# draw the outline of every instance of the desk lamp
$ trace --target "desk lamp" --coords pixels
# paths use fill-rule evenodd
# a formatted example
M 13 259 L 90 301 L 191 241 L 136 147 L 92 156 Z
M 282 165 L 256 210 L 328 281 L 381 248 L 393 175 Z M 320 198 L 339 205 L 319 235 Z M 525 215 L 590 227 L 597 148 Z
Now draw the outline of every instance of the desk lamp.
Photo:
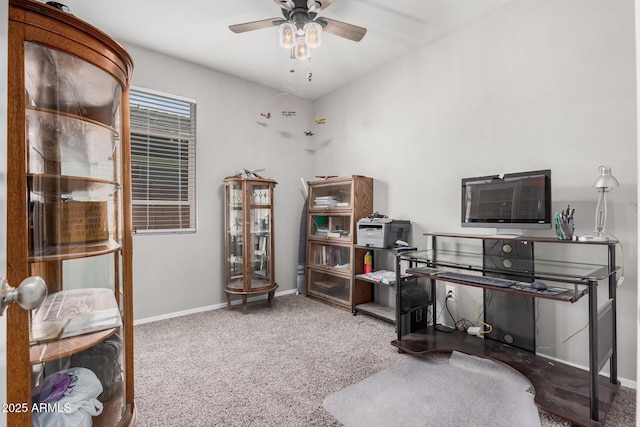
M 595 229 L 595 235 L 592 240 L 603 241 L 609 240 L 605 235 L 604 237 L 606 220 L 606 194 L 609 188 L 618 187 L 619 183 L 616 178 L 611 175 L 611 167 L 600 166 L 599 168 L 601 175 L 596 181 L 593 186 L 598 189 L 599 196 L 596 208 Z

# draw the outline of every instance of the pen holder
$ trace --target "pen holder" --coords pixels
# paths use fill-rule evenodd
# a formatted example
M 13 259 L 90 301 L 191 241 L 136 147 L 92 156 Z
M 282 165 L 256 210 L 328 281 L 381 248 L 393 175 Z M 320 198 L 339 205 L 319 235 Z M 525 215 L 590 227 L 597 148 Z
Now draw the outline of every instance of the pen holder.
M 558 239 L 563 240 L 573 240 L 574 233 L 575 227 L 572 222 L 566 222 L 561 219 L 558 219 L 555 224 L 555 229 Z

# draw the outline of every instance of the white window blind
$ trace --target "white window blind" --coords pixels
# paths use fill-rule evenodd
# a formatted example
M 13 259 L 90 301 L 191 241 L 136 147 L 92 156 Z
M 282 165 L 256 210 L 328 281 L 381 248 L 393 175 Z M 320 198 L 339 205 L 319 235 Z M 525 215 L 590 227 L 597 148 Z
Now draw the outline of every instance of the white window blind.
M 130 94 L 132 193 L 132 205 L 133 229 L 136 233 L 145 232 L 195 232 L 195 160 L 196 128 L 195 101 L 187 100 L 141 89 L 131 89 Z

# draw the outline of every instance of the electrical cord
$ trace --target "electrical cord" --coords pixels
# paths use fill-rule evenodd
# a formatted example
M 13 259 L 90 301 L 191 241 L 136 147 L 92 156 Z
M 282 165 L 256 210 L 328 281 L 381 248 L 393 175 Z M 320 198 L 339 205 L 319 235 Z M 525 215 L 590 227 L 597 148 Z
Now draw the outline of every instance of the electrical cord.
M 449 309 L 448 304 L 448 300 L 451 298 L 448 294 L 445 300 L 445 307 L 447 311 L 453 322 L 454 326 L 455 326 L 457 322 L 456 321 L 451 312 Z
M 563 341 L 557 344 L 550 346 L 536 346 L 536 348 L 541 349 L 550 349 L 555 348 L 567 342 L 572 338 L 582 331 L 586 329 L 589 325 L 588 321 L 583 327 L 568 337 Z
M 450 333 L 454 332 L 456 330 L 455 328 L 451 328 L 447 326 L 442 324 L 436 323 L 436 324 L 434 328 L 439 332 Z M 455 320 L 451 314 L 449 310 L 447 302 L 451 297 L 448 294 L 445 300 L 445 307 L 447 311 L 451 317 L 454 322 L 454 326 L 455 324 Z M 437 322 L 438 318 L 442 315 L 442 309 L 440 313 L 436 318 L 436 322 Z
M 464 332 L 470 327 L 475 326 L 475 324 L 471 321 L 465 318 L 461 318 L 456 324 L 456 329 L 462 332 Z
M 482 335 L 491 333 L 493 330 L 493 326 L 480 320 L 480 316 L 477 312 L 476 306 L 476 302 L 478 299 L 484 297 L 481 295 L 473 299 L 473 307 L 474 315 L 476 318 L 476 323 L 480 323 L 489 329 L 486 332 L 484 329 L 479 332 Z

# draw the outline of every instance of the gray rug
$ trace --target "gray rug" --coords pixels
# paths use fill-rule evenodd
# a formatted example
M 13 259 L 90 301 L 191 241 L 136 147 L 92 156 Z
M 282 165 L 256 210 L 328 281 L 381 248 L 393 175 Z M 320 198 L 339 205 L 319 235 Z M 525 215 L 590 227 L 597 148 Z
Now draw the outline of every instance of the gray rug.
M 530 390 L 530 384 L 517 373 L 490 360 L 453 351 L 448 361 L 440 362 L 417 357 L 406 358 L 360 382 L 331 395 L 324 400 L 323 406 L 346 427 L 439 426 L 479 426 L 510 427 L 514 426 L 527 427 L 540 426 L 540 419 Z

